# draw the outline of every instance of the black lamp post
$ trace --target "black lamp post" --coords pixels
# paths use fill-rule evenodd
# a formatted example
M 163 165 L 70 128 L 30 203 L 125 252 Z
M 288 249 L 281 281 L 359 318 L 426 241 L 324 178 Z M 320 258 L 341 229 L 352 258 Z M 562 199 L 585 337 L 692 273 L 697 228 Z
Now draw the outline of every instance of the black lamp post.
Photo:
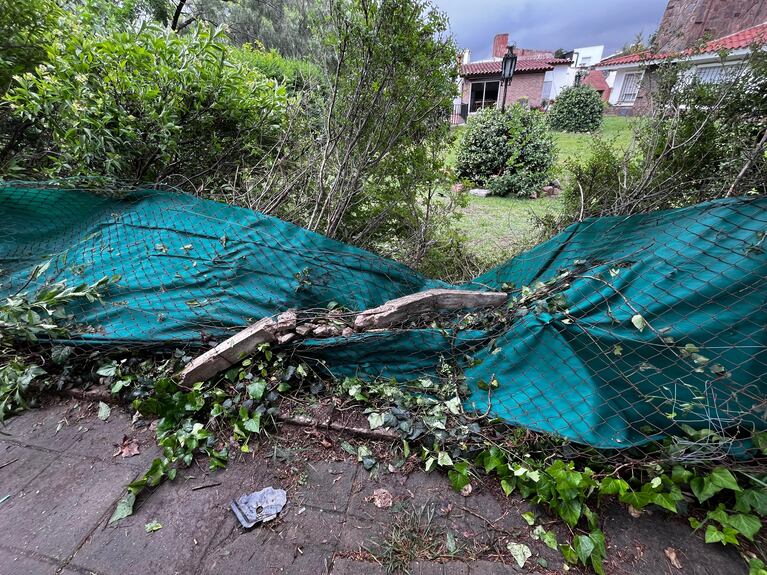
M 508 85 L 511 81 L 517 64 L 517 57 L 514 53 L 514 45 L 508 45 L 507 52 L 503 57 L 502 64 L 501 76 L 504 83 L 504 88 L 502 104 L 502 111 L 506 110 L 505 109 L 506 100 Z

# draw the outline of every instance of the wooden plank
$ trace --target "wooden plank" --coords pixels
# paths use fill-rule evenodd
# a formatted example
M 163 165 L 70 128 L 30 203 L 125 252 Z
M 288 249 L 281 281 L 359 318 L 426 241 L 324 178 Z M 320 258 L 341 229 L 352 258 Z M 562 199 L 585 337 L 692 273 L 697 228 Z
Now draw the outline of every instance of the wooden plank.
M 472 308 L 489 308 L 502 306 L 508 301 L 508 294 L 501 292 L 487 292 L 441 289 L 433 289 L 388 301 L 381 306 L 364 311 L 357 315 L 354 322 L 355 328 L 359 330 L 388 327 L 405 321 L 423 313 L 444 310 Z
M 276 338 L 275 333 L 277 325 L 271 318 L 265 318 L 244 329 L 215 347 L 194 359 L 184 368 L 180 374 L 181 385 L 187 385 L 206 380 L 237 363 L 247 355 L 255 350 L 260 344 L 273 342 Z

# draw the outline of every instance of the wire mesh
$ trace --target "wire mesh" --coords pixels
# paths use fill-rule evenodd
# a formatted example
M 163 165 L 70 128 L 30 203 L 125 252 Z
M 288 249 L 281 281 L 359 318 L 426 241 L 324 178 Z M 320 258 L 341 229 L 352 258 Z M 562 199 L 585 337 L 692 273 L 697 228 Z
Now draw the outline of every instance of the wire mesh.
M 402 381 L 442 377 L 445 364 L 459 369 L 466 384 L 464 409 L 497 417 L 508 423 L 602 449 L 621 450 L 673 437 L 670 453 L 682 461 L 707 461 L 755 454 L 748 439 L 767 424 L 767 197 L 731 198 L 663 212 L 586 220 L 458 289 L 505 291 L 510 296 L 506 307 L 419 314 L 384 330 L 354 331 L 355 314 L 399 297 L 448 284 L 425 278 L 403 265 L 262 214 L 174 192 L 154 190 L 98 192 L 11 184 L 0 189 L 0 295 L 7 296 L 45 281 L 92 282 L 104 276 L 121 276 L 102 303 L 82 303 L 72 310 L 78 321 L 90 327 L 70 337 L 67 343 L 108 348 L 122 345 L 208 348 L 258 319 L 294 309 L 306 333 L 283 344 L 335 376 L 387 377 Z M 47 259 L 52 262 L 45 278 L 29 283 L 30 270 Z

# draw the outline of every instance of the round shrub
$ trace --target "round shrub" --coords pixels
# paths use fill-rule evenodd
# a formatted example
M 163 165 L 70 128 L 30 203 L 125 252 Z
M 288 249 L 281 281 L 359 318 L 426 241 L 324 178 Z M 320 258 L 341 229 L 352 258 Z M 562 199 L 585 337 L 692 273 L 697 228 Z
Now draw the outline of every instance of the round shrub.
M 547 183 L 555 158 L 555 145 L 544 116 L 540 111 L 527 109 L 517 104 L 502 111 L 496 108 L 487 108 L 470 118 L 456 156 L 456 174 L 461 178 L 469 180 L 475 184 L 490 189 L 495 195 L 529 197 Z
M 590 132 L 600 128 L 604 106 L 601 96 L 593 87 L 586 85 L 580 85 L 566 88 L 562 91 L 554 102 L 549 114 L 549 120 L 551 127 L 555 130 L 570 132 Z

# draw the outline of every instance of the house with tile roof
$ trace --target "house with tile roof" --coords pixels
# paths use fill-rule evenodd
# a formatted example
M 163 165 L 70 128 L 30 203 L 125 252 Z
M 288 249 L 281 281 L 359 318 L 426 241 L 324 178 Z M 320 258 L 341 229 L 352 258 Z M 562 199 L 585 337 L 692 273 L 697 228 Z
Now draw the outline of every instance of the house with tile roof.
M 703 82 L 720 82 L 744 63 L 754 46 L 767 47 L 767 22 L 764 22 L 706 42 L 699 46 L 673 51 L 659 51 L 645 50 L 627 54 L 614 55 L 599 62 L 595 69 L 606 73 L 615 74 L 608 102 L 615 113 L 629 115 L 637 109 L 645 110 L 648 103 L 641 87 L 645 76 L 651 74 L 653 69 L 664 62 L 684 62 L 692 65 L 689 73 Z
M 497 34 L 494 39 L 491 58 L 470 63 L 468 53 L 464 53 L 460 69 L 460 101 L 453 116 L 453 123 L 463 123 L 469 115 L 489 106 L 501 107 L 505 96 L 505 104 L 522 103 L 531 107 L 538 107 L 546 97 L 544 89 L 550 89 L 553 83 L 562 86 L 566 85 L 572 58 L 556 58 L 553 51 L 518 48 L 513 49 L 518 58 L 512 80 L 505 85 L 501 77 L 501 67 L 503 56 L 508 50 L 508 34 Z

